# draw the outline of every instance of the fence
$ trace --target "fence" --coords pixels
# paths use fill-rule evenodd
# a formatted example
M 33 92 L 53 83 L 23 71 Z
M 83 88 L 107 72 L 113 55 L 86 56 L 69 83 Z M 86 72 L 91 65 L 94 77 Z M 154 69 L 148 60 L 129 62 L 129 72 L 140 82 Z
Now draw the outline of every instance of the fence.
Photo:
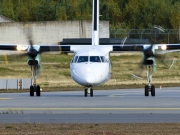
M 25 89 L 29 89 L 32 83 L 32 79 L 0 79 L 0 89 L 7 89 L 5 90 L 12 89 L 16 89 L 20 90 L 21 88 L 21 90 Z
M 163 29 L 163 31 L 161 31 L 157 29 L 111 29 L 110 32 L 110 37 L 113 38 L 123 38 L 125 37 L 139 39 L 152 39 L 153 37 L 154 42 L 157 43 L 165 43 L 169 44 L 176 43 L 180 43 L 180 29 Z

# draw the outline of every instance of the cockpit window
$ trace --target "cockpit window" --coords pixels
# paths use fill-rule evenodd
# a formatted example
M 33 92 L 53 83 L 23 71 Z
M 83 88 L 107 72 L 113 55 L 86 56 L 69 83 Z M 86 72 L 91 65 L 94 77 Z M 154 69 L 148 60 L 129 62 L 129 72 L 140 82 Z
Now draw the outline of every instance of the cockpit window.
M 101 62 L 100 57 L 98 56 L 90 56 L 90 62 Z
M 75 63 L 76 63 L 76 62 L 78 58 L 79 57 L 75 56 L 72 62 Z
M 105 58 L 107 57 L 101 56 L 75 56 L 72 61 L 72 63 L 76 63 L 89 62 L 89 61 L 91 62 L 95 62 L 102 63 L 100 62 L 105 63 L 109 61 Z
M 78 61 L 78 63 L 84 62 L 88 62 L 88 56 L 79 56 Z
M 108 62 L 108 61 L 104 56 L 100 56 L 102 62 L 105 63 L 103 62 Z

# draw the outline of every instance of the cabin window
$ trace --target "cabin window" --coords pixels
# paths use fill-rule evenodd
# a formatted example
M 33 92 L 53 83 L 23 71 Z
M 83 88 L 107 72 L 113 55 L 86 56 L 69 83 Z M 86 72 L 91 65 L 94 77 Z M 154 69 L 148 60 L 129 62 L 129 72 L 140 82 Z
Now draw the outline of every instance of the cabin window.
M 90 62 L 101 62 L 100 57 L 98 56 L 90 56 Z
M 79 56 L 78 61 L 78 63 L 84 62 L 88 62 L 88 56 Z

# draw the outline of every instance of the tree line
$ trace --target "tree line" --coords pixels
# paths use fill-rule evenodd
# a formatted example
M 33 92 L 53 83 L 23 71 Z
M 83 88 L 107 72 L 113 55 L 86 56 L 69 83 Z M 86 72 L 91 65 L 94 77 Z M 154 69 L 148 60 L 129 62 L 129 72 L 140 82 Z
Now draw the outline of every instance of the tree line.
M 158 25 L 168 29 L 172 28 L 176 29 L 180 27 L 180 0 L 100 0 L 100 20 L 106 20 L 110 21 L 110 26 L 114 28 L 126 28 L 137 29 L 150 28 L 154 25 Z M 73 20 L 91 20 L 92 16 L 92 0 L 0 0 L 0 15 L 3 15 L 9 18 L 18 22 L 35 21 L 50 21 Z

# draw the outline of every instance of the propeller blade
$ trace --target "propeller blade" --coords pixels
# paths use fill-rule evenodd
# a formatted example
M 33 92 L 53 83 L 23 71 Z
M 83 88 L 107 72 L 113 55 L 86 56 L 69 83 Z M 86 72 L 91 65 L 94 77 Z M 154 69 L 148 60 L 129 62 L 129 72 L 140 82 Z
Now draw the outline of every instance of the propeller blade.
M 138 63 L 138 66 L 136 70 L 131 74 L 132 78 L 137 79 L 143 79 L 143 74 L 145 71 L 145 67 L 142 63 L 142 61 L 139 65 Z
M 33 39 L 32 29 L 32 25 L 25 25 L 27 26 L 23 27 L 23 30 L 25 34 L 29 44 L 33 49 L 33 42 L 32 37 Z
M 33 38 L 32 29 L 32 25 L 28 25 L 23 28 L 23 29 L 28 41 L 28 42 L 30 46 L 30 48 L 27 53 L 20 55 L 23 56 L 29 56 L 34 59 L 35 59 L 36 56 L 42 52 L 36 50 L 33 46 L 34 45 Z
M 174 66 L 176 62 L 179 58 L 179 53 L 178 55 L 176 51 L 175 53 L 167 54 L 166 53 L 165 58 L 163 62 L 165 66 L 167 66 L 169 70 L 173 70 L 172 69 Z

